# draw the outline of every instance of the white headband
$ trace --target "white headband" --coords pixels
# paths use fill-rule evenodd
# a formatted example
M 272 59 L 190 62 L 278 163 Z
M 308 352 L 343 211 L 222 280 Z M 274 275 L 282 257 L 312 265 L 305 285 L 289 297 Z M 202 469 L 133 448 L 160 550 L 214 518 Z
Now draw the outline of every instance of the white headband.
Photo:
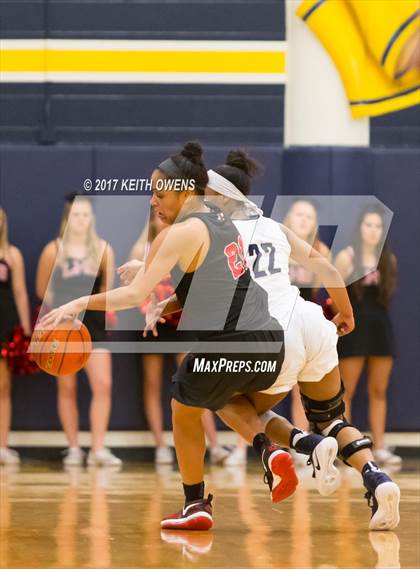
M 256 204 L 250 200 L 233 184 L 226 178 L 215 171 L 211 169 L 207 171 L 209 180 L 207 185 L 211 189 L 224 196 L 237 201 L 242 202 L 245 206 L 249 214 L 262 216 L 263 212 Z

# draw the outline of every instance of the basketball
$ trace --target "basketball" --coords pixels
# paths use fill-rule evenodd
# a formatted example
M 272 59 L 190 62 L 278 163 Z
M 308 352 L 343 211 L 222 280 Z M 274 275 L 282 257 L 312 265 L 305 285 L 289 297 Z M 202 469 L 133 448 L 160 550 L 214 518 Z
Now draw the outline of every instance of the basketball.
M 53 376 L 66 375 L 74 374 L 84 367 L 89 358 L 92 348 L 91 336 L 88 330 L 84 324 L 78 320 L 64 320 L 53 329 L 49 330 L 36 330 L 33 335 L 31 347 L 32 356 L 40 369 Z

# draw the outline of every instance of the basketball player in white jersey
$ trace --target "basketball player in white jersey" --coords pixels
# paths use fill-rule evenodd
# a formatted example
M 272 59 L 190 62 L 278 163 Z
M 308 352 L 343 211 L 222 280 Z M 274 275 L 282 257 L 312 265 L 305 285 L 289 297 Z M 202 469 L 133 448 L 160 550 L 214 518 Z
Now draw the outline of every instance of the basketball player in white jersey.
M 286 420 L 270 411 L 298 382 L 306 415 L 314 431 L 337 439 L 341 459 L 358 470 L 362 475 L 368 501 L 372 508 L 372 516 L 369 527 L 372 530 L 394 529 L 399 523 L 399 487 L 375 464 L 371 449 L 372 443 L 368 437 L 363 437 L 358 429 L 347 422 L 344 415 L 343 388 L 338 369 L 337 336 L 346 334 L 354 325 L 351 307 L 346 308 L 345 287 L 337 288 L 336 270 L 327 260 L 283 226 L 266 216 L 246 197 L 250 189 L 250 180 L 258 165 L 242 151 L 230 151 L 225 164 L 209 171 L 207 199 L 214 201 L 224 212 L 230 215 L 243 239 L 249 267 L 255 279 L 268 293 L 270 313 L 279 321 L 285 331 L 285 359 L 276 382 L 265 392 L 252 395 L 244 405 L 251 401 L 260 415 L 268 436 L 279 444 L 289 446 L 300 453 L 310 455 L 312 449 L 306 446 L 306 436 L 295 428 L 287 441 L 290 431 L 286 427 Z M 343 310 L 330 322 L 324 317 L 320 306 L 302 299 L 297 288 L 290 284 L 288 269 L 290 257 L 318 275 L 335 303 Z M 234 429 L 236 424 L 235 416 L 241 413 L 239 401 L 235 406 L 228 404 L 218 415 Z

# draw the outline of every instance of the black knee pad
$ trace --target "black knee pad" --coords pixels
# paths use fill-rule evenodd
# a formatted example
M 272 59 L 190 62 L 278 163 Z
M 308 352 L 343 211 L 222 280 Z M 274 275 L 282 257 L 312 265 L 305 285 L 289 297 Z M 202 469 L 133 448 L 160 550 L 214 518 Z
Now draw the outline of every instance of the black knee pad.
M 340 450 L 339 457 L 343 462 L 349 466 L 352 466 L 346 461 L 357 452 L 364 449 L 371 448 L 373 445 L 371 439 L 366 436 L 351 442 Z M 322 434 L 325 436 L 330 436 L 336 438 L 338 434 L 341 430 L 345 428 L 350 427 L 355 428 L 352 424 L 348 423 L 346 419 L 345 418 L 338 420 L 334 421 L 330 426 L 323 429 Z
M 316 433 L 337 438 L 338 433 L 343 429 L 349 427 L 354 427 L 344 418 L 345 405 L 343 399 L 344 391 L 344 385 L 341 383 L 340 391 L 337 395 L 329 400 L 323 401 L 319 401 L 313 400 L 301 393 L 301 397 L 307 419 L 311 424 L 311 429 Z M 344 463 L 350 466 L 347 460 L 357 452 L 364 449 L 372 448 L 372 440 L 368 437 L 362 437 L 353 441 L 340 450 L 339 457 Z M 318 423 L 330 423 L 329 427 L 325 427 L 321 430 Z
M 320 433 L 318 423 L 323 423 L 332 421 L 338 418 L 342 418 L 345 410 L 345 405 L 343 400 L 344 390 L 344 386 L 342 382 L 341 385 L 340 390 L 338 394 L 329 400 L 319 401 L 312 399 L 301 393 L 301 398 L 307 419 L 313 426 L 313 430 Z
M 347 461 L 348 459 L 356 453 L 361 450 L 367 449 L 371 449 L 373 445 L 372 441 L 367 435 L 361 438 L 351 442 L 340 450 L 339 457 L 346 465 L 351 466 Z

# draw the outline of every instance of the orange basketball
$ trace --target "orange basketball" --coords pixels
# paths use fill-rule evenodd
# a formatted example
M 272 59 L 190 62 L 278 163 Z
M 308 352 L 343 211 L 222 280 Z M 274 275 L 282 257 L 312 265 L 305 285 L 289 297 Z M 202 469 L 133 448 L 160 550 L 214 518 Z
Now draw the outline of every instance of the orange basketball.
M 85 366 L 92 350 L 92 344 L 90 334 L 85 325 L 78 320 L 63 320 L 56 328 L 49 330 L 35 330 L 32 339 L 30 350 L 33 358 L 42 371 L 55 376 L 74 374 Z

